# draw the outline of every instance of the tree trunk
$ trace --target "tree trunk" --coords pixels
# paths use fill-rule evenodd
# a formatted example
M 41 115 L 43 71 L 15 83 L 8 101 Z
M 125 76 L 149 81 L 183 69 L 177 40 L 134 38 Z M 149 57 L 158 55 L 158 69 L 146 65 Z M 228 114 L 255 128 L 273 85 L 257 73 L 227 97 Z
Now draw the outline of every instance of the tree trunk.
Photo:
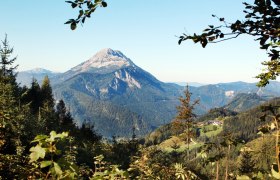
M 189 151 L 189 126 L 187 126 L 187 156 L 188 162 L 190 160 L 189 155 L 190 154 Z
M 280 151 L 279 153 L 279 144 L 278 146 L 279 142 L 279 127 L 278 122 L 276 117 L 274 117 L 274 119 L 276 126 L 276 141 L 275 148 L 276 148 L 275 152 L 278 169 L 278 173 L 280 173 L 280 168 L 279 155 Z
M 217 161 L 216 164 L 216 180 L 219 180 L 219 161 Z
M 225 179 L 226 180 L 228 179 L 228 163 L 230 151 L 230 145 L 228 145 L 228 150 L 226 160 L 226 166 Z

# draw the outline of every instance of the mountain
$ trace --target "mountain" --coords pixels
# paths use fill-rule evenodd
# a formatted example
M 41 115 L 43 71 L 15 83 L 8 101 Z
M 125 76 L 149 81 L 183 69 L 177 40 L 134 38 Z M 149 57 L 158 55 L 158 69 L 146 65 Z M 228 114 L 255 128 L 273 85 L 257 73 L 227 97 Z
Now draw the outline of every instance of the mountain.
M 186 86 L 189 85 L 187 86 L 200 87 L 205 85 L 207 84 L 204 84 L 196 82 L 171 82 L 177 84 L 181 86 Z
M 200 104 L 198 105 L 197 112 L 199 114 L 203 114 L 207 112 L 211 109 L 214 108 L 218 108 L 226 105 L 230 102 L 237 96 L 241 93 L 250 94 L 256 94 L 260 97 L 265 100 L 271 99 L 280 96 L 280 82 L 275 81 L 271 81 L 265 88 L 260 88 L 256 86 L 256 83 L 237 82 L 227 83 L 212 84 L 199 87 L 190 87 L 191 92 L 193 93 L 192 96 L 193 99 L 198 99 L 200 100 Z M 248 107 L 250 106 L 247 103 Z M 244 97 L 240 97 L 241 99 Z
M 256 107 L 261 104 L 265 103 L 267 100 L 264 98 L 263 98 L 255 93 L 238 93 L 237 95 L 233 96 L 233 97 L 228 104 L 221 107 L 217 108 L 210 109 L 207 113 L 198 118 L 197 121 L 201 122 L 202 121 L 213 120 L 217 118 L 222 118 L 230 116 L 236 116 L 238 113 L 243 112 Z
M 143 135 L 157 127 L 170 121 L 176 114 L 176 107 L 178 104 L 178 97 L 181 93 L 183 88 L 177 85 L 169 83 L 164 83 L 158 80 L 149 73 L 134 64 L 132 61 L 119 51 L 115 51 L 111 49 L 103 49 L 91 58 L 66 72 L 58 76 L 53 79 L 54 84 L 53 88 L 56 99 L 63 99 L 70 108 L 73 115 L 79 126 L 85 120 L 93 123 L 98 132 L 107 137 L 114 135 L 125 136 L 130 136 L 132 132 L 132 128 L 135 127 L 139 135 Z
M 33 78 L 35 78 L 41 85 L 41 83 L 43 79 L 46 75 L 50 78 L 52 78 L 60 74 L 61 73 L 54 72 L 41 68 L 35 68 L 35 69 L 24 71 L 18 72 L 17 77 L 17 82 L 21 84 L 21 86 L 30 86 L 31 83 Z
M 232 99 L 230 103 L 223 107 L 225 108 L 225 109 L 237 112 L 241 112 L 249 109 L 265 102 L 265 99 L 255 93 L 241 93 L 239 94 L 238 94 Z

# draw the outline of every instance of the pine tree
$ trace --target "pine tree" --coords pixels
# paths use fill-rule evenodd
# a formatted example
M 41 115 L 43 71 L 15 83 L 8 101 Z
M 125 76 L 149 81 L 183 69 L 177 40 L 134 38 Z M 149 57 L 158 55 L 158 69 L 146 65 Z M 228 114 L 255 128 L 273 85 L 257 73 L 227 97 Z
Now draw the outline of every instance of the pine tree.
M 193 111 L 194 111 L 194 107 L 200 102 L 197 100 L 192 103 L 191 102 L 191 97 L 192 93 L 189 91 L 189 87 L 187 86 L 185 91 L 184 92 L 184 97 L 181 96 L 179 99 L 181 103 L 181 105 L 177 107 L 178 113 L 176 119 L 181 120 L 185 126 L 186 129 L 184 134 L 186 135 L 187 151 L 187 157 L 189 161 L 189 146 L 191 138 L 193 135 L 193 120 L 196 116 Z
M 4 40 L 2 41 L 2 45 L 0 45 L 0 51 L 1 59 L 0 66 L 1 76 L 5 77 L 9 77 L 13 80 L 15 80 L 15 76 L 14 72 L 18 65 L 14 66 L 13 64 L 17 58 L 15 57 L 10 59 L 10 57 L 13 53 L 14 49 L 9 46 L 9 43 L 7 39 L 7 35 L 6 35 Z
M 54 108 L 54 100 L 52 90 L 48 76 L 45 76 L 42 83 L 41 88 L 41 93 L 42 103 L 46 105 L 49 108 Z
M 25 94 L 23 98 L 22 97 L 23 103 L 30 104 L 31 113 L 35 115 L 37 115 L 39 111 L 39 108 L 42 107 L 41 89 L 41 88 L 36 79 L 33 78 L 32 81 L 31 86 Z
M 57 119 L 59 123 L 60 132 L 61 131 L 70 131 L 70 133 L 76 129 L 76 127 L 73 121 L 72 115 L 71 114 L 67 109 L 63 100 L 60 100 L 56 106 L 56 113 Z
M 24 115 L 20 113 L 20 107 L 18 103 L 17 104 L 18 98 L 18 94 L 19 90 L 18 86 L 16 82 L 16 76 L 13 71 L 18 67 L 13 65 L 16 58 L 9 59 L 13 52 L 13 48 L 10 49 L 6 34 L 5 39 L 0 46 L 0 53 L 1 57 L 0 66 L 0 152 L 13 153 L 17 152 L 17 149 L 21 143 L 19 139 L 21 132 L 21 127 L 20 125 Z
M 253 172 L 254 172 L 255 167 L 255 163 L 252 158 L 252 154 L 248 151 L 243 151 L 241 154 L 241 162 L 240 162 L 238 170 L 241 175 L 248 175 Z
M 52 90 L 48 76 L 45 76 L 42 83 L 40 92 L 41 106 L 40 108 L 41 118 L 45 120 L 47 132 L 50 132 L 54 130 L 57 131 L 60 129 L 59 121 L 58 120 L 55 113 L 55 105 Z
M 60 124 L 65 124 L 65 119 L 67 111 L 65 104 L 63 100 L 59 100 L 58 104 L 56 106 L 56 113 L 58 117 Z
M 18 125 L 17 119 L 19 114 L 17 105 L 16 104 L 16 100 L 12 92 L 13 88 L 11 84 L 4 83 L 2 78 L 0 78 L 0 152 L 15 152 L 15 145 L 13 141 L 14 141 L 14 135 L 18 133 L 18 129 L 19 123 Z
M 6 34 L 5 38 L 0 45 L 0 54 L 1 58 L 0 65 L 0 71 L 1 81 L 6 84 L 8 83 L 12 85 L 13 86 L 12 89 L 13 94 L 18 96 L 19 90 L 18 83 L 17 85 L 16 78 L 16 73 L 14 72 L 18 66 L 19 65 L 13 65 L 15 61 L 17 58 L 15 57 L 10 59 L 10 57 L 13 53 L 14 49 L 9 46 L 9 43 L 7 39 L 7 35 Z

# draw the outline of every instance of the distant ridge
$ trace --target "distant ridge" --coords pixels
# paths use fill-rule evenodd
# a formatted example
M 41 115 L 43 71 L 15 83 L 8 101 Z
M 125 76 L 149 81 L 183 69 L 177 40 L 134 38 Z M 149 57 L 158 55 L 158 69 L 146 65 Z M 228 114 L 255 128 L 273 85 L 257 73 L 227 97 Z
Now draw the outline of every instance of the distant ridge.
M 241 94 L 237 94 L 226 106 L 223 107 L 226 109 L 237 112 L 242 112 L 248 110 L 265 102 L 267 101 L 265 100 L 267 99 L 263 98 L 256 93 L 239 93 Z
M 188 86 L 186 85 L 190 86 L 197 87 L 203 86 L 208 84 L 205 84 L 197 82 L 170 82 L 172 83 L 179 84 L 177 85 L 184 86 Z
M 21 86 L 30 86 L 31 83 L 33 78 L 37 80 L 40 85 L 42 81 L 45 76 L 49 76 L 47 77 L 52 78 L 60 74 L 61 73 L 51 71 L 43 68 L 34 68 L 34 69 L 23 71 L 18 72 L 17 77 L 17 82 L 20 83 Z

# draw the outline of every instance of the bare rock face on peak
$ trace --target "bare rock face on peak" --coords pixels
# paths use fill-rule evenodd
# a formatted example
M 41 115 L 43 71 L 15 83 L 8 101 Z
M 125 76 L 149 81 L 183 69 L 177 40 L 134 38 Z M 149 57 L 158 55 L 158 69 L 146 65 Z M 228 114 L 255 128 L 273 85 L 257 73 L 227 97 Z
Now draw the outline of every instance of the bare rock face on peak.
M 72 71 L 77 72 L 81 72 L 96 71 L 102 73 L 103 71 L 103 73 L 116 70 L 117 69 L 119 69 L 123 67 L 133 66 L 134 65 L 133 62 L 119 51 L 115 51 L 111 49 L 107 48 L 109 49 L 104 49 L 95 54 L 95 55 L 85 62 L 71 69 Z
M 138 68 L 134 63 L 121 52 L 117 50 L 113 50 L 109 48 L 105 48 L 107 49 L 103 49 L 98 52 L 93 56 L 86 61 L 72 68 L 59 77 L 56 78 L 56 82 L 61 82 L 71 78 L 72 77 L 81 73 L 88 73 L 105 74 L 113 72 L 117 70 L 119 70 L 126 67 L 131 67 Z

